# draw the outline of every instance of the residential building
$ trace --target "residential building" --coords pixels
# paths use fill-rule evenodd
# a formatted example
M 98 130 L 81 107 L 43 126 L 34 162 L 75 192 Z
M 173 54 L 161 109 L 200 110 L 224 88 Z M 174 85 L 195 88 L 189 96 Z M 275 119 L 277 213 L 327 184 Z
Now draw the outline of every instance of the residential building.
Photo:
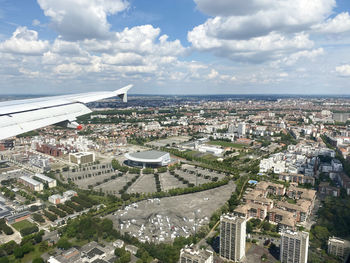
M 350 241 L 342 239 L 335 237 L 330 237 L 328 241 L 328 254 L 329 254 L 345 259 L 349 256 L 350 250 Z
M 213 252 L 208 250 L 194 248 L 193 246 L 186 246 L 185 248 L 181 249 L 180 254 L 180 259 L 179 263 L 213 263 Z
M 246 232 L 246 218 L 227 214 L 221 216 L 220 221 L 220 246 L 219 253 L 221 257 L 226 259 L 236 261 L 234 262 L 240 261 L 244 258 L 245 254 Z
M 308 254 L 309 240 L 309 233 L 302 231 L 297 231 L 297 232 L 286 230 L 281 232 L 280 258 L 281 263 L 307 263 Z

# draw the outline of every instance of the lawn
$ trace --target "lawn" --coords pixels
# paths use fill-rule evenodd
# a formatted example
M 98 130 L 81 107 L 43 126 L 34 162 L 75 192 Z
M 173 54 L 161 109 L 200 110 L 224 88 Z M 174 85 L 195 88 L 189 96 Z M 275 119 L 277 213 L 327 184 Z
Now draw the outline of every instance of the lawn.
M 216 141 L 211 141 L 207 143 L 211 145 L 216 145 L 224 147 L 229 147 L 234 148 L 241 149 L 245 147 L 245 145 L 241 144 L 234 143 L 225 141 L 221 141 L 220 140 Z
M 27 220 L 22 220 L 22 221 L 14 223 L 13 225 L 12 223 L 12 227 L 14 227 L 17 231 L 21 231 L 22 229 L 36 225 L 37 224 L 32 223 Z

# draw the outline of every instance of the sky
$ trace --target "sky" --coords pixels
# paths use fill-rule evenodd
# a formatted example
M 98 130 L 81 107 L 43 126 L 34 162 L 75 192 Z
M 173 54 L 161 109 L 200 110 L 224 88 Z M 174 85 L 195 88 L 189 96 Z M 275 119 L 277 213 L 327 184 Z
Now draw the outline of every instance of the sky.
M 128 84 L 135 85 L 130 93 L 139 94 L 345 94 L 350 94 L 350 0 L 158 0 L 0 0 L 0 94 L 58 94 L 117 89 Z

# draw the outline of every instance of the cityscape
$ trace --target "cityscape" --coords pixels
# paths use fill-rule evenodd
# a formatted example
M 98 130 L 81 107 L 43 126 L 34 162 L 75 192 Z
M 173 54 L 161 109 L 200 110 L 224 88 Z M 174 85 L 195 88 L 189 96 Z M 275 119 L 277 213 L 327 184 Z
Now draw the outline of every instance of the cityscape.
M 301 263 L 350 263 L 350 0 L 28 0 L 0 0 L 0 263 Z
M 3 140 L 0 145 L 1 167 L 1 187 L 2 253 L 9 258 L 27 260 L 37 253 L 47 262 L 224 262 L 346 262 L 350 251 L 348 215 L 350 188 L 349 168 L 350 132 L 348 127 L 350 102 L 348 98 L 328 97 L 305 98 L 269 96 L 186 97 L 129 95 L 129 102 L 124 103 L 117 99 L 91 103 L 93 113 L 76 118 L 83 130 L 71 129 L 53 125 Z M 21 245 L 25 239 L 32 240 L 29 246 Z M 167 100 L 164 106 L 159 106 L 159 101 Z

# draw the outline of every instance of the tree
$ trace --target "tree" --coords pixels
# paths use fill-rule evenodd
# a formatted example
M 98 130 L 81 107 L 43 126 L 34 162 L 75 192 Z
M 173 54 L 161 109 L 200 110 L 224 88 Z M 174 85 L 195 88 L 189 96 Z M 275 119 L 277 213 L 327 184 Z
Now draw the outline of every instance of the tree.
M 31 262 L 34 263 L 44 263 L 44 260 L 40 257 L 36 258 Z
M 63 250 L 67 250 L 72 247 L 72 244 L 65 238 L 60 238 L 58 242 L 57 243 L 57 247 L 63 249 Z

